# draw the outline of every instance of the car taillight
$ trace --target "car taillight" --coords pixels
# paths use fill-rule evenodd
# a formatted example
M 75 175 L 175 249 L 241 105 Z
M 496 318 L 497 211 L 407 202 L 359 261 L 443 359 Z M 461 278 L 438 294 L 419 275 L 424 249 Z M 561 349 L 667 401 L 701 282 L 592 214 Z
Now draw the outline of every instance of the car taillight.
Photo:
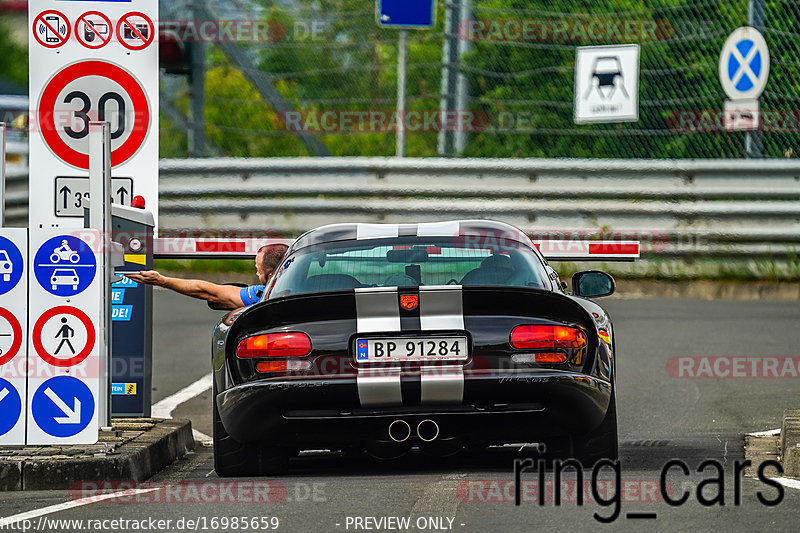
M 263 361 L 257 363 L 256 370 L 263 373 L 270 372 L 308 371 L 311 367 L 311 361 Z
M 568 349 L 583 348 L 587 343 L 586 335 L 580 330 L 571 327 L 550 325 L 522 325 L 514 328 L 511 333 L 510 343 L 512 347 L 519 349 L 553 349 L 564 348 Z M 563 362 L 566 358 L 564 360 L 551 362 Z M 536 362 L 540 362 L 538 356 Z
M 298 357 L 308 355 L 311 351 L 311 342 L 309 337 L 305 333 L 295 332 L 288 333 L 277 333 L 261 335 L 250 337 L 243 340 L 238 344 L 236 351 L 236 355 L 241 358 L 293 357 Z
M 534 354 L 535 362 L 538 363 L 562 363 L 566 362 L 567 358 L 566 354 L 562 353 L 554 353 L 546 352 L 544 353 L 538 353 Z

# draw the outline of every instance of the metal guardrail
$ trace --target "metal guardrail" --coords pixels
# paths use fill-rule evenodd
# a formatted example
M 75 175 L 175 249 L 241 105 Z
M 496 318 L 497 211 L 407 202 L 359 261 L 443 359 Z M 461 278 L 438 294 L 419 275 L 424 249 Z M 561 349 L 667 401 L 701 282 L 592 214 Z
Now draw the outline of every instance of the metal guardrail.
M 427 221 L 449 218 L 498 218 L 521 227 L 533 235 L 548 239 L 634 239 L 641 242 L 644 257 L 759 257 L 794 258 L 800 249 L 800 161 L 788 160 L 435 159 L 359 158 L 296 158 L 161 160 L 160 165 L 160 229 L 189 229 L 236 232 L 277 232 L 291 237 L 320 224 L 345 221 L 382 222 Z M 18 221 L 27 199 L 27 192 L 10 185 L 24 178 L 9 169 L 8 218 Z

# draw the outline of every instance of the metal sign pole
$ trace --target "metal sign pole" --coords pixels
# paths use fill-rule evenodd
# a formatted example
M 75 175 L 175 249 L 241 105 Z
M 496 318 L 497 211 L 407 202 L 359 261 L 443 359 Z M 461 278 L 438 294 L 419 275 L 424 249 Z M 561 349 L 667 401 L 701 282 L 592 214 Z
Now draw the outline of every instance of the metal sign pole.
M 89 166 L 90 190 L 89 227 L 102 233 L 98 244 L 102 247 L 101 258 L 98 271 L 102 281 L 100 285 L 100 300 L 102 304 L 102 311 L 98 327 L 101 373 L 100 391 L 98 401 L 98 419 L 101 429 L 111 428 L 111 386 L 110 382 L 111 304 L 110 283 L 113 273 L 111 257 L 112 246 L 111 231 L 111 153 L 110 122 L 89 122 Z
M 6 181 L 6 124 L 1 122 L 0 123 L 0 228 L 5 226 L 5 203 Z
M 397 90 L 397 99 L 398 127 L 396 138 L 396 157 L 405 157 L 405 125 L 406 89 L 407 59 L 407 30 L 402 30 L 399 32 L 398 53 L 398 62 L 397 73 L 398 77 Z
M 759 130 L 755 131 L 747 131 L 745 141 L 745 158 L 763 158 L 763 131 Z M 764 0 L 750 0 L 748 8 L 748 24 L 753 27 L 763 34 L 765 30 Z M 757 101 L 761 102 L 761 96 L 759 96 Z M 761 113 L 761 109 L 759 104 L 759 113 Z M 760 119 L 759 126 L 763 123 Z

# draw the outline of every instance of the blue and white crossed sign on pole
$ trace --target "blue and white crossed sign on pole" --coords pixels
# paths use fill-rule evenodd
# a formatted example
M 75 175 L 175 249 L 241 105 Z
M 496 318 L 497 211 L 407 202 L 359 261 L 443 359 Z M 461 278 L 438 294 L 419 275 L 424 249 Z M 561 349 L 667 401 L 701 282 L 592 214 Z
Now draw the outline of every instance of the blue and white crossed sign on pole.
M 94 397 L 88 386 L 78 379 L 70 376 L 59 376 L 50 379 L 41 384 L 34 394 L 31 407 L 34 420 L 41 430 L 54 437 L 73 437 L 88 427 L 94 417 L 95 405 Z
M 34 260 L 34 273 L 39 284 L 48 292 L 57 296 L 70 297 L 81 293 L 91 284 L 96 274 L 97 267 L 94 252 L 85 242 L 71 235 L 61 235 L 50 239 L 43 244 L 36 253 Z
M 22 411 L 22 401 L 20 395 L 14 386 L 9 382 L 4 379 L 0 378 L 0 437 L 6 434 L 16 426 L 20 418 Z
M 770 57 L 766 41 L 759 31 L 751 27 L 739 27 L 729 36 L 724 45 L 720 56 L 719 67 L 720 81 L 725 92 L 731 100 L 748 100 L 757 99 L 763 91 L 769 75 Z

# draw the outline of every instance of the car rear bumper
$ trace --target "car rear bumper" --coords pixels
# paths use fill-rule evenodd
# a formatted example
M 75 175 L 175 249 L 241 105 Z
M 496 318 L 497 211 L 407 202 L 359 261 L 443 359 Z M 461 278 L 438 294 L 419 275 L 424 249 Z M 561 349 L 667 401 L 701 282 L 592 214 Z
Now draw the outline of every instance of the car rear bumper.
M 360 407 L 356 377 L 316 379 L 291 378 L 266 380 L 237 385 L 219 393 L 215 399 L 225 430 L 239 442 L 262 441 L 276 446 L 319 447 L 356 446 L 368 441 L 388 440 L 388 425 L 400 418 L 414 428 L 423 419 L 433 419 L 439 425 L 442 438 L 459 437 L 478 443 L 534 442 L 539 438 L 587 432 L 602 423 L 611 398 L 611 383 L 594 377 L 568 372 L 538 372 L 473 376 L 465 378 L 463 401 L 459 404 L 429 405 L 414 404 L 385 407 Z M 412 403 L 414 380 L 403 377 L 404 402 Z

